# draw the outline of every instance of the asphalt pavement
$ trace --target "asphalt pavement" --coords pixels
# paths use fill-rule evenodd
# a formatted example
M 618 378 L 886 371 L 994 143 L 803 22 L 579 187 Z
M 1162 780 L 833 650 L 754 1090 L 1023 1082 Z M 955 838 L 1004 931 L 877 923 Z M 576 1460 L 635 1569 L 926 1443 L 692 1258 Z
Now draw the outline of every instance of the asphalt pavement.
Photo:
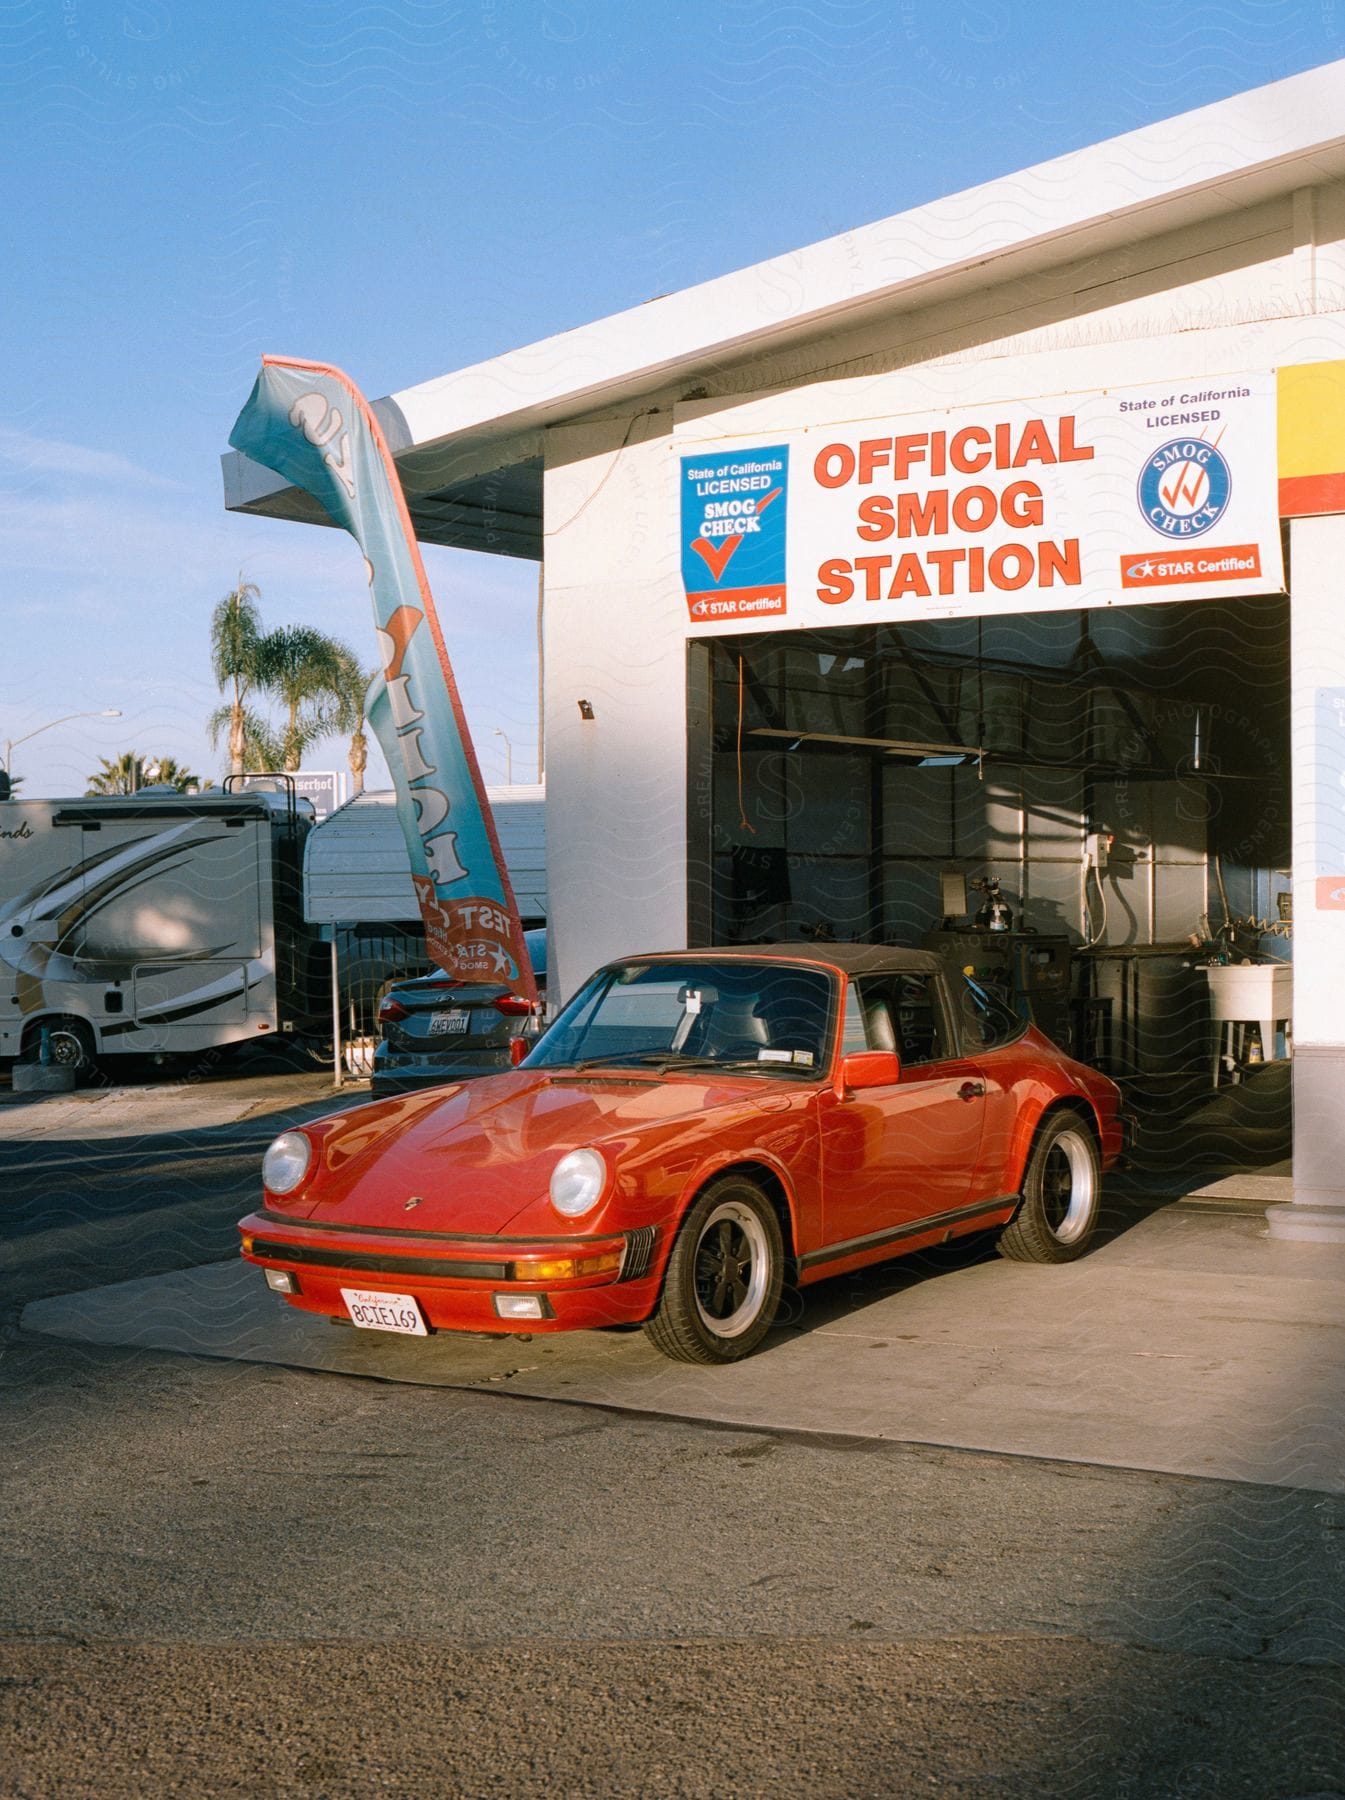
M 252 1201 L 261 1146 L 285 1122 L 331 1104 L 321 1077 L 286 1077 L 209 1101 L 210 1126 L 190 1133 L 163 1096 L 45 1126 L 16 1143 L 0 1107 L 0 1214 L 8 1324 L 0 1377 L 8 1449 L 0 1543 L 0 1793 L 27 1796 L 201 1794 L 928 1794 L 1306 1796 L 1345 1794 L 1345 1497 L 1306 1481 L 1244 1482 L 788 1427 L 730 1424 L 524 1394 L 509 1380 L 464 1389 L 20 1333 L 24 1300 L 158 1277 L 232 1253 L 232 1222 Z M 1161 1357 L 1145 1400 L 1158 1417 L 1199 1360 Z M 920 1295 L 984 1267 L 975 1257 L 921 1280 Z M 1078 1353 L 1060 1345 L 1062 1392 L 1078 1374 Z
M 37 1797 L 93 1794 L 698 1794 L 1317 1795 L 1345 1786 L 1340 1562 L 1345 1502 L 1321 1494 L 937 1449 L 751 1431 L 245 1364 L 22 1341 L 3 1360 L 12 1459 L 0 1543 L 0 1726 L 12 1744 L 8 1793 Z

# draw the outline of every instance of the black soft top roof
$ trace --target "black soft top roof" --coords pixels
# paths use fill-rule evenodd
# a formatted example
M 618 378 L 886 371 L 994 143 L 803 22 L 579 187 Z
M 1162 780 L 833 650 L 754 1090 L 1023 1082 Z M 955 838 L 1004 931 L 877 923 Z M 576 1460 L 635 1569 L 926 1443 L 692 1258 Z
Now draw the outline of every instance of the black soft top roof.
M 685 950 L 650 953 L 649 960 L 682 958 L 780 960 L 798 961 L 834 967 L 849 975 L 889 972 L 906 973 L 937 973 L 944 965 L 941 958 L 933 952 L 892 946 L 852 943 L 781 942 L 772 944 L 716 946 Z M 644 957 L 618 958 L 620 961 L 641 961 Z

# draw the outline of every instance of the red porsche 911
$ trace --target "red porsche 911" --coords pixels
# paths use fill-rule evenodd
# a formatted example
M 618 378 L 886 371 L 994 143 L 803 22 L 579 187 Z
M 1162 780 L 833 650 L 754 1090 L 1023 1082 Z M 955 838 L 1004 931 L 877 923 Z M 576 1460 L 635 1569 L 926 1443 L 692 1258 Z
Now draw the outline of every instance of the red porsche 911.
M 1082 1253 L 1098 1220 L 1101 1175 L 1121 1151 L 1120 1090 L 1107 1078 L 1072 1060 L 998 998 L 925 953 L 857 944 L 684 951 L 629 957 L 595 973 L 516 1069 L 354 1109 L 280 1135 L 264 1157 L 264 1205 L 241 1222 L 242 1253 L 293 1306 L 383 1332 L 545 1332 L 639 1323 L 666 1356 L 697 1363 L 731 1362 L 751 1353 L 771 1328 L 785 1282 L 800 1285 L 992 1227 L 1005 1255 L 1046 1264 Z

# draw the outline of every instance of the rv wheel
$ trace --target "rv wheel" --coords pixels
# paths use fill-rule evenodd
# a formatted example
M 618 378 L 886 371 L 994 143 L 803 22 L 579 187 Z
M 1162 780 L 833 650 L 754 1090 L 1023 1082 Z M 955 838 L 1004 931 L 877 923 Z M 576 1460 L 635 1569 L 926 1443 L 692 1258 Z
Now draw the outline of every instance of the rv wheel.
M 47 1022 L 51 1059 L 56 1065 L 74 1069 L 80 1082 L 89 1080 L 95 1072 L 95 1055 L 93 1035 L 86 1023 L 78 1018 L 63 1016 Z M 41 1026 L 32 1033 L 30 1044 L 33 1054 L 40 1050 Z

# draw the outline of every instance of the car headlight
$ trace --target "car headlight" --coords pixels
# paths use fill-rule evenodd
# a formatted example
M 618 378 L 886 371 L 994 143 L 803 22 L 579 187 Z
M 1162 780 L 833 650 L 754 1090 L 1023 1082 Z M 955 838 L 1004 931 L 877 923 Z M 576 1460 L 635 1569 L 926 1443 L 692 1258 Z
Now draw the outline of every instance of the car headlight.
M 263 1182 L 268 1190 L 279 1195 L 291 1193 L 301 1185 L 309 1170 L 312 1159 L 312 1143 L 303 1132 L 292 1131 L 283 1133 L 272 1142 L 263 1159 L 262 1170 Z
M 607 1170 L 602 1156 L 595 1150 L 586 1148 L 572 1151 L 561 1158 L 552 1172 L 549 1191 L 552 1203 L 558 1212 L 568 1217 L 576 1217 L 590 1210 L 598 1201 L 606 1184 Z

